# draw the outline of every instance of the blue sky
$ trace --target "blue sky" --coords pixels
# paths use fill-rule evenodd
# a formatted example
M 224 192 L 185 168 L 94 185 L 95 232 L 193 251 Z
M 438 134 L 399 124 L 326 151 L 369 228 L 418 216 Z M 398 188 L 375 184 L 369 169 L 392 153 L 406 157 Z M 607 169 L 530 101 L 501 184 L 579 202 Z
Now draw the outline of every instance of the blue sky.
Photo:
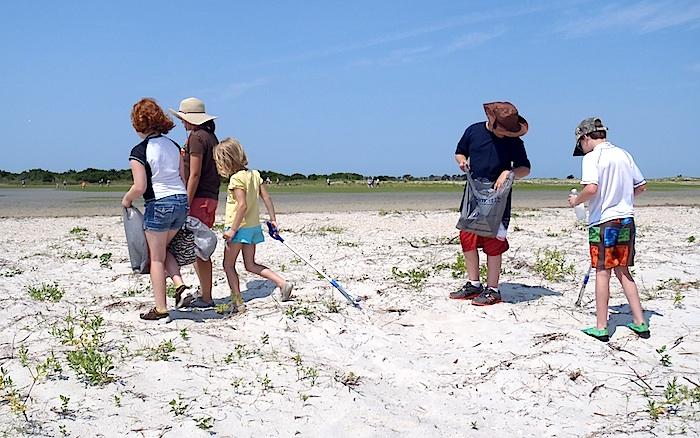
M 562 1 L 556 2 L 516 1 L 372 1 L 184 2 L 180 1 L 60 2 L 10 2 L 3 5 L 0 111 L 3 129 L 0 169 L 14 171 L 38 167 L 57 171 L 88 168 L 128 168 L 128 150 L 139 141 L 128 120 L 131 107 L 142 95 L 156 98 L 162 106 L 176 108 L 182 97 L 197 96 L 206 102 L 208 112 L 218 115 L 217 135 L 239 137 L 254 168 L 303 173 L 357 172 L 362 174 L 415 175 L 459 173 L 452 157 L 456 143 L 467 125 L 484 119 L 483 102 L 509 99 L 530 123 L 530 132 L 523 138 L 533 165 L 532 176 L 555 177 L 580 174 L 580 158 L 571 157 L 574 127 L 583 118 L 598 114 L 610 128 L 610 139 L 632 153 L 646 177 L 700 175 L 700 146 L 697 133 L 700 99 L 700 1 Z M 179 123 L 171 137 L 181 142 L 186 134 Z

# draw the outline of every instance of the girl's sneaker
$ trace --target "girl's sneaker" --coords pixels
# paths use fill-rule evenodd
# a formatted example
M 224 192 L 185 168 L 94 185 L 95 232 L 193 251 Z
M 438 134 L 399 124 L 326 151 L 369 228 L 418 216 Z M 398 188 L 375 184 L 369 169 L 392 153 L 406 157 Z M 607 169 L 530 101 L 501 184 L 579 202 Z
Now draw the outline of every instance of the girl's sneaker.
M 290 282 L 287 281 L 280 289 L 281 295 L 281 301 L 286 302 L 284 301 L 289 301 L 291 298 L 292 291 L 294 287 L 294 283 Z
M 595 327 L 591 327 L 583 329 L 582 328 L 582 332 L 586 334 L 603 342 L 609 342 L 609 334 L 607 328 L 602 329 L 598 329 Z
M 185 306 L 185 302 L 189 299 L 191 303 L 192 299 L 189 294 L 185 294 L 186 290 L 192 287 L 182 284 L 176 288 L 174 297 L 175 299 L 176 308 L 180 308 Z
M 631 323 L 627 324 L 628 329 L 629 328 L 634 332 L 641 338 L 646 339 L 650 338 L 650 333 L 649 326 L 644 322 L 640 323 L 642 324 L 637 324 Z

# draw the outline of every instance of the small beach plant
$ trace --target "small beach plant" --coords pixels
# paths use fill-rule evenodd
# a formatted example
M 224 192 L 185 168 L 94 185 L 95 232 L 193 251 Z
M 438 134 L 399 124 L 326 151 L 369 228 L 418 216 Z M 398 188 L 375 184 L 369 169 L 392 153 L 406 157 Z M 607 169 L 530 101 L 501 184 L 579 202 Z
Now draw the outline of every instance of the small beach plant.
M 536 261 L 535 259 L 534 271 L 539 274 L 545 279 L 549 281 L 562 281 L 566 275 L 571 275 L 575 274 L 575 267 L 572 263 L 567 264 L 565 258 L 564 253 L 555 248 L 554 249 L 546 248 L 546 249 L 536 251 Z
M 31 285 L 27 287 L 27 292 L 31 298 L 37 301 L 50 301 L 57 302 L 61 300 L 64 295 L 64 291 L 59 287 L 58 283 L 54 282 L 52 283 L 43 283 L 37 286 Z
M 61 325 L 54 324 L 50 332 L 55 337 L 64 345 L 70 346 L 70 350 L 65 353 L 69 365 L 76 375 L 90 385 L 101 385 L 111 382 L 114 378 L 110 372 L 114 367 L 112 356 L 105 351 L 104 337 L 105 333 L 102 327 L 104 320 L 100 315 L 91 314 L 85 309 L 80 309 L 78 316 L 74 316 L 69 312 Z
M 111 269 L 111 263 L 112 253 L 104 253 L 99 256 L 100 264 L 101 267 Z
M 170 411 L 176 416 L 183 416 L 186 412 L 189 407 L 189 405 L 183 401 L 180 394 L 176 395 L 178 397 L 173 399 L 168 403 L 170 407 Z
M 418 291 L 423 286 L 430 274 L 427 270 L 420 268 L 409 269 L 404 271 L 395 266 L 391 270 L 392 275 L 398 282 L 406 285 Z

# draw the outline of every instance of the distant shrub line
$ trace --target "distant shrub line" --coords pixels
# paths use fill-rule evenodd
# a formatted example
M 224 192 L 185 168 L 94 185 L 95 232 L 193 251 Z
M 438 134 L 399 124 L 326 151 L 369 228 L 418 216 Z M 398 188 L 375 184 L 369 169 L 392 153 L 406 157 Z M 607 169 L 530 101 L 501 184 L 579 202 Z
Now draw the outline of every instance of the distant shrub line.
M 0 170 L 0 183 L 9 184 L 19 184 L 23 179 L 28 184 L 40 184 L 61 183 L 65 181 L 70 184 L 74 184 L 83 182 L 95 184 L 109 180 L 112 184 L 131 183 L 132 177 L 130 169 L 111 169 L 107 170 L 90 168 L 79 171 L 71 169 L 64 172 L 55 172 L 37 168 L 16 173 Z M 260 173 L 263 180 L 269 178 L 271 182 L 304 181 L 324 181 L 328 179 L 333 181 L 344 180 L 356 181 L 363 180 L 368 177 L 357 173 L 349 172 L 339 172 L 327 174 L 318 174 L 314 173 L 306 175 L 299 173 L 285 174 L 261 169 Z M 444 180 L 464 180 L 464 175 L 432 175 L 419 177 L 406 174 L 401 176 L 379 175 L 372 175 L 382 181 L 400 181 L 423 180 L 435 181 Z

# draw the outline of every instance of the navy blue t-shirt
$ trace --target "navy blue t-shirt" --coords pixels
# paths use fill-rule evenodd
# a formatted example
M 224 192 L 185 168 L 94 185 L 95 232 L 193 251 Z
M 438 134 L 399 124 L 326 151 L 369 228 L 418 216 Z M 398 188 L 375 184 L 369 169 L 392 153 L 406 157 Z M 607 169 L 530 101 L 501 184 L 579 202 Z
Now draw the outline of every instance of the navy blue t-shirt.
M 522 139 L 515 137 L 506 137 L 500 138 L 487 129 L 485 122 L 478 122 L 468 127 L 458 143 L 455 154 L 460 154 L 469 158 L 471 178 L 484 178 L 494 183 L 504 170 L 511 170 L 517 167 L 524 167 L 531 168 Z M 511 192 L 508 197 L 502 221 L 504 227 L 508 229 L 511 207 Z M 464 202 L 464 196 L 461 201 Z
M 487 129 L 485 122 L 478 122 L 468 127 L 465 131 L 457 146 L 455 154 L 460 154 L 470 159 L 470 171 L 473 178 L 485 178 L 494 183 L 504 170 L 511 170 L 517 167 L 531 167 L 530 161 L 528 160 L 523 141 L 519 138 L 507 137 L 500 138 Z

